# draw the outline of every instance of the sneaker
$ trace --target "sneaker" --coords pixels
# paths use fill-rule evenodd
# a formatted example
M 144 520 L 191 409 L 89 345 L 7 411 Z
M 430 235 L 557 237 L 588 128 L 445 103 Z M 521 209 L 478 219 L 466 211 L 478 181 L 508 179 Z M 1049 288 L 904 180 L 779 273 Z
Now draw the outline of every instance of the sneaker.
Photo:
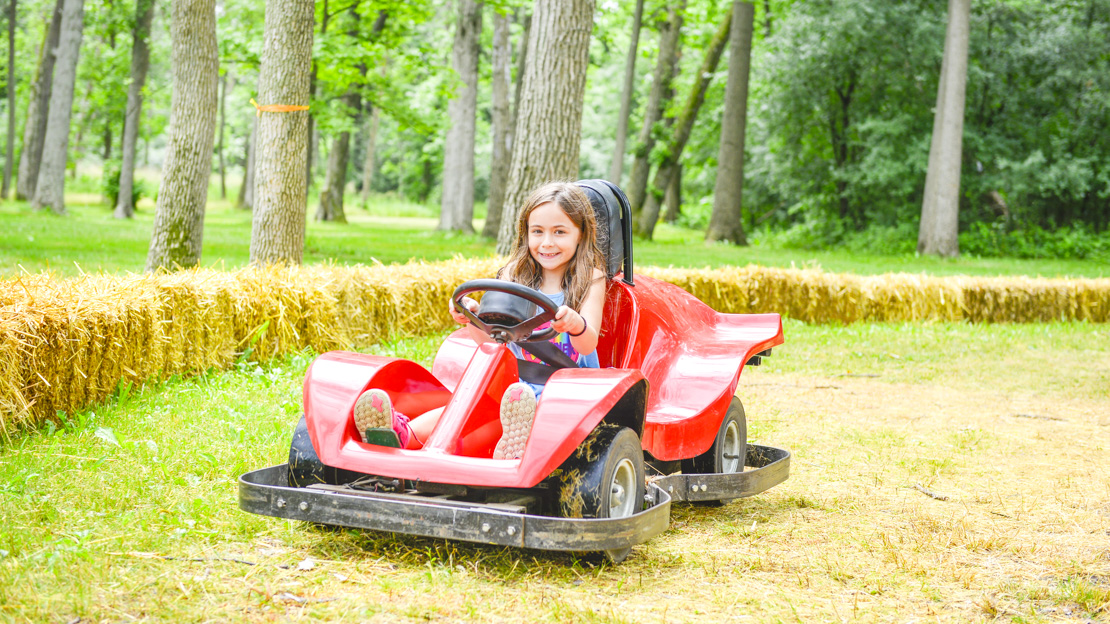
M 359 398 L 354 407 L 354 417 L 356 426 L 363 442 L 371 442 L 382 445 L 384 436 L 385 445 L 405 447 L 411 435 L 411 431 L 408 424 L 409 420 L 406 416 L 393 410 L 389 395 L 382 389 L 370 389 L 363 393 Z M 396 440 L 396 445 L 391 443 L 394 436 Z M 368 436 L 368 430 L 372 435 Z
M 520 382 L 510 384 L 503 396 L 500 407 L 500 417 L 503 433 L 494 450 L 493 459 L 515 459 L 521 456 L 531 431 L 536 410 L 537 400 L 534 392 L 527 384 Z

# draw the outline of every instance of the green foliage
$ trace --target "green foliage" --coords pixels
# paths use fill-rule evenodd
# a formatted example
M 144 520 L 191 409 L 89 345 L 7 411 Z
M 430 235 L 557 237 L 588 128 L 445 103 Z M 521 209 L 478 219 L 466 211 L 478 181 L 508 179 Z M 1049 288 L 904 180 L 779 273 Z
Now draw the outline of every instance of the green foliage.
M 960 234 L 960 248 L 965 253 L 987 257 L 1008 257 L 1034 259 L 1049 258 L 1087 260 L 1110 264 L 1110 232 L 1096 233 L 1082 223 L 1069 227 L 1045 229 L 1034 223 L 1027 223 L 1019 227 L 1008 230 L 1002 221 L 990 223 L 979 221 L 971 224 L 967 231 Z

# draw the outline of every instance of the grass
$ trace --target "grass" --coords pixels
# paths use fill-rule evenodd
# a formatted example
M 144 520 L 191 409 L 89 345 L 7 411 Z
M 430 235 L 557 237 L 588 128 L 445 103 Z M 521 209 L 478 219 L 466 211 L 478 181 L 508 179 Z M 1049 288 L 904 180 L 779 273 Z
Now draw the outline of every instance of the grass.
M 236 506 L 236 476 L 245 470 L 285 461 L 291 431 L 300 413 L 300 383 L 312 353 L 299 354 L 268 364 L 242 363 L 229 372 L 119 391 L 109 404 L 14 437 L 0 444 L 0 621 L 268 621 L 272 620 L 601 622 L 901 620 L 1040 622 L 1110 619 L 1110 444 L 1110 358 L 1105 327 L 1077 324 L 975 326 L 959 324 L 813 326 L 787 321 L 787 343 L 740 380 L 752 440 L 793 449 L 792 478 L 766 493 L 719 508 L 675 506 L 671 530 L 640 547 L 621 566 L 592 565 L 571 556 L 349 530 L 333 530 L 241 513 Z M 429 364 L 442 335 L 399 340 L 374 349 Z M 947 496 L 947 502 L 928 497 L 914 486 Z
M 87 179 L 67 196 L 70 215 L 63 218 L 32 211 L 26 202 L 0 202 L 0 278 L 48 270 L 64 276 L 84 271 L 143 271 L 153 225 L 154 203 L 148 198 L 140 202 L 138 215 L 132 220 L 113 220 L 110 209 L 91 188 L 96 187 Z M 842 251 L 808 251 L 759 245 L 744 247 L 703 242 L 704 232 L 660 224 L 654 241 L 635 243 L 635 262 L 640 266 L 720 267 L 725 265 L 818 266 L 828 271 L 867 274 L 902 272 L 948 275 L 955 274 L 1096 277 L 1110 276 L 1110 269 L 1100 263 L 1057 260 L 1028 260 L 966 257 L 945 259 L 912 255 L 894 256 L 863 255 Z M 494 255 L 494 242 L 478 236 L 436 231 L 438 209 L 382 196 L 374 197 L 364 209 L 354 196 L 347 197 L 348 224 L 320 223 L 308 218 L 304 256 L 305 263 L 401 263 L 418 258 L 432 261 L 449 259 L 455 256 L 480 257 Z M 233 209 L 231 200 L 219 200 L 213 185 L 206 214 L 202 265 L 231 269 L 244 266 L 248 261 L 252 213 Z M 235 196 L 237 188 L 229 188 L 229 198 Z M 316 202 L 310 198 L 310 218 Z M 474 226 L 480 230 L 482 221 L 476 220 Z

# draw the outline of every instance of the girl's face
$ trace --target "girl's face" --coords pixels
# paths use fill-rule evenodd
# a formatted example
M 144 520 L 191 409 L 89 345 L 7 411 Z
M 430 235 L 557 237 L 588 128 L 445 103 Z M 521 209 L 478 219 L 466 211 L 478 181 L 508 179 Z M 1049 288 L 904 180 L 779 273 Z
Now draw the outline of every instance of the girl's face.
M 529 214 L 527 239 L 530 255 L 544 269 L 545 273 L 550 271 L 563 272 L 574 257 L 581 237 L 581 231 L 564 211 L 555 202 L 548 202 L 537 207 Z

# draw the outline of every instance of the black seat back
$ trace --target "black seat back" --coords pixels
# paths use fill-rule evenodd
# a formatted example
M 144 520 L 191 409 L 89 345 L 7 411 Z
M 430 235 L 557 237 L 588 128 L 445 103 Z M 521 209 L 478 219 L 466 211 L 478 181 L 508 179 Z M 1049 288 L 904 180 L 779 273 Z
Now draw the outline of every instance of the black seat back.
M 604 262 L 607 279 L 611 279 L 623 269 L 625 282 L 633 284 L 631 220 L 630 206 L 624 193 L 616 185 L 602 179 L 579 180 L 577 183 L 585 192 L 594 208 L 597 225 L 599 246 L 605 258 Z

